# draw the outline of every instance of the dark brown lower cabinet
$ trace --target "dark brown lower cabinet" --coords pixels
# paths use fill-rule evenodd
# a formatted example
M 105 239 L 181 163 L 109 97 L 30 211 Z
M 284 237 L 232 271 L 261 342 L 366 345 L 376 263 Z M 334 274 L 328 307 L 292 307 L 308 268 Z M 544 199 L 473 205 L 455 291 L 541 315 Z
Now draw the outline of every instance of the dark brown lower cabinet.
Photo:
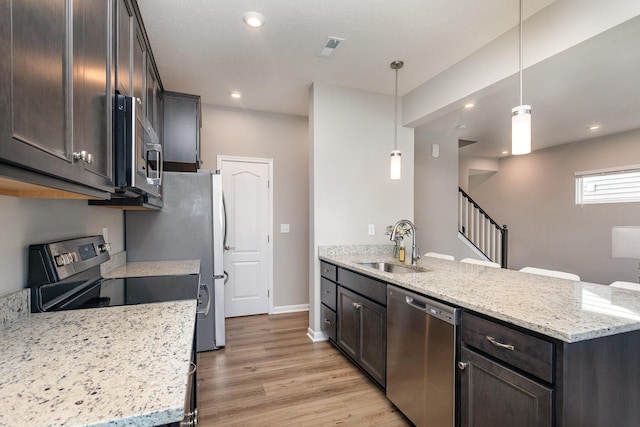
M 460 378 L 461 384 L 460 396 L 461 400 L 461 427 L 551 427 L 553 422 L 553 391 L 549 388 L 515 372 L 463 346 L 461 353 L 461 363 L 464 363 Z
M 338 319 L 337 338 L 337 345 L 381 386 L 384 388 L 386 384 L 386 308 L 339 285 L 337 291 L 337 315 Z

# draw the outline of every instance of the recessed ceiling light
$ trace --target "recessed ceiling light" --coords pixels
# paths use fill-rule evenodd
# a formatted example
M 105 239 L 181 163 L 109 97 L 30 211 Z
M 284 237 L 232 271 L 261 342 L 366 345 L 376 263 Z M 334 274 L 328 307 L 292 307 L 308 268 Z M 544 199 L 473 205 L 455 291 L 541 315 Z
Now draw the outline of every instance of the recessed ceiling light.
M 476 105 L 472 102 L 471 102 L 464 104 L 464 108 L 469 109 L 473 108 Z
M 236 99 L 240 99 L 242 96 L 241 92 L 237 91 L 231 91 L 230 94 L 231 98 Z
M 265 17 L 261 14 L 257 12 L 253 11 L 248 11 L 250 12 L 245 12 L 242 16 L 244 21 L 247 26 L 254 28 L 259 28 L 263 26 L 265 21 Z
M 594 124 L 589 127 L 590 130 L 593 131 L 600 129 L 601 126 L 597 124 Z

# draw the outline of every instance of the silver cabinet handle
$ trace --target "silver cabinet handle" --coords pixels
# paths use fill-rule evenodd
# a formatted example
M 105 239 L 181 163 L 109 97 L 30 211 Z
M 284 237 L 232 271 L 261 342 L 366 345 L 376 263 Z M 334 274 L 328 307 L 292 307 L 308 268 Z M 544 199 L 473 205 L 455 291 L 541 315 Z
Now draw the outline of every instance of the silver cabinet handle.
M 495 346 L 501 348 L 508 350 L 513 351 L 515 350 L 514 346 L 509 344 L 505 344 L 498 341 L 494 338 L 490 336 L 486 336 L 486 339 Z
M 468 367 L 468 363 L 467 363 L 460 361 L 459 361 L 457 365 L 460 370 L 464 370 Z
M 353 304 L 352 302 L 352 306 L 356 309 L 360 309 L 362 305 L 362 304 L 354 302 Z
M 324 323 L 330 325 L 331 325 L 331 323 L 328 319 L 324 319 Z
M 324 293 L 327 294 L 331 294 L 331 291 L 327 290 L 324 290 Z
M 73 153 L 73 159 L 78 160 L 80 160 L 88 164 L 93 164 L 94 162 L 94 156 L 90 153 L 84 150 L 81 150 L 83 151 Z
M 328 273 L 332 270 L 328 269 L 323 269 L 324 274 L 325 273 Z

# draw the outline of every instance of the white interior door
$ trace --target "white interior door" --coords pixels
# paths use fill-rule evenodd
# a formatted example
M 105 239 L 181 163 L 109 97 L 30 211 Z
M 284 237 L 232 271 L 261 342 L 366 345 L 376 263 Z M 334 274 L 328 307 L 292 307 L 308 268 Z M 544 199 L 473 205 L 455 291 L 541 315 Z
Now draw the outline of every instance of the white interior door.
M 224 257 L 224 269 L 228 272 L 229 278 L 225 288 L 225 316 L 230 317 L 269 313 L 270 255 L 270 223 L 271 209 L 269 189 L 270 162 L 230 160 L 224 159 L 220 163 L 223 190 L 227 208 L 227 236 Z

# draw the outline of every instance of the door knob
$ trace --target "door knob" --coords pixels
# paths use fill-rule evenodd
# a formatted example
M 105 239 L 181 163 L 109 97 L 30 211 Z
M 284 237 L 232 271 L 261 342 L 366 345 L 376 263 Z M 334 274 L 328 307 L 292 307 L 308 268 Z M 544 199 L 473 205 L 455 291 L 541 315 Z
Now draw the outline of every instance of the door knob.
M 226 250 L 235 250 L 235 247 L 229 246 L 230 245 L 225 245 L 224 248 Z

